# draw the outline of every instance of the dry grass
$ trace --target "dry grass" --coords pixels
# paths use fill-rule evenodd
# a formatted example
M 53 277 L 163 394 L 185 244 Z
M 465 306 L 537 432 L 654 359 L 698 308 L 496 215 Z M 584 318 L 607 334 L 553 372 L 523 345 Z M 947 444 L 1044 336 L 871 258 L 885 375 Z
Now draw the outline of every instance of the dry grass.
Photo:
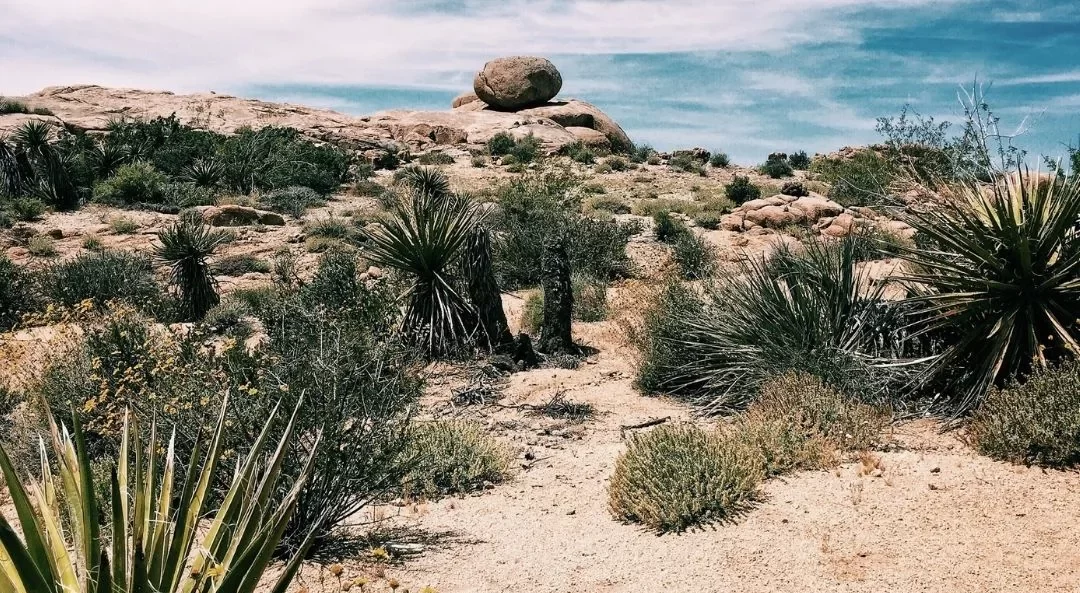
M 478 423 L 464 420 L 441 420 L 414 425 L 406 457 L 416 462 L 416 466 L 407 476 L 405 488 L 408 495 L 430 498 L 451 494 L 464 493 L 483 488 L 487 485 L 502 482 L 510 476 L 510 466 L 513 456 L 510 450 L 486 432 Z

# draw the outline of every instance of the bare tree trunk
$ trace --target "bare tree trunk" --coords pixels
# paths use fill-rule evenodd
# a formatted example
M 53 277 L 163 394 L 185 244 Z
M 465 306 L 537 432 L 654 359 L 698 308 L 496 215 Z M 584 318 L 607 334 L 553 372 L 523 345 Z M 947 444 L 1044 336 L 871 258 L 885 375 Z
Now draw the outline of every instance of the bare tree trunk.
M 542 260 L 541 279 L 544 297 L 543 319 L 541 329 L 541 335 L 538 351 L 547 354 L 578 354 L 578 349 L 572 339 L 571 330 L 573 299 L 570 266 L 564 237 L 550 239 L 545 242 Z
M 503 308 L 500 291 L 493 271 L 490 235 L 487 229 L 479 225 L 474 231 L 466 246 L 464 268 L 470 300 L 477 311 L 478 320 L 487 341 L 488 349 L 493 352 L 503 352 L 513 348 L 514 343 Z

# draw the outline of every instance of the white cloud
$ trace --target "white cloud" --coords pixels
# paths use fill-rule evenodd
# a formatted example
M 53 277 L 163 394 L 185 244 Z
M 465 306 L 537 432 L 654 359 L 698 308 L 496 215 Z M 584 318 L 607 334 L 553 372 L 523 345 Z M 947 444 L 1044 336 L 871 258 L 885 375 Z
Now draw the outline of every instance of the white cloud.
M 1073 83 L 1080 82 L 1080 69 L 1075 70 L 1065 71 L 1060 72 L 1016 77 L 997 81 L 996 84 L 1007 86 L 1039 84 Z
M 820 40 L 857 40 L 860 32 L 841 16 L 868 7 L 890 8 L 937 4 L 932 0 L 689 0 L 662 2 L 651 0 L 549 0 L 465 1 L 453 10 L 435 10 L 432 3 L 414 4 L 381 0 L 315 0 L 288 2 L 281 0 L 0 0 L 0 92 L 15 93 L 32 91 L 45 85 L 81 82 L 192 90 L 267 82 L 296 82 L 342 84 L 419 85 L 460 89 L 479 65 L 492 56 L 516 53 L 536 53 L 545 55 L 685 51 L 777 51 Z

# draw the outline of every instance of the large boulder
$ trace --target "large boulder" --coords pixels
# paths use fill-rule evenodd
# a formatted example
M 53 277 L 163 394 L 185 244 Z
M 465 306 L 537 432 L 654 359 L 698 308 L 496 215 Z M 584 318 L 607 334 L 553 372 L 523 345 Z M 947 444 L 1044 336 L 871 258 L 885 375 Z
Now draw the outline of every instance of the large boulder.
M 472 103 L 480 102 L 479 97 L 473 92 L 467 92 L 459 95 L 452 100 L 451 106 L 453 109 L 457 109 L 465 105 Z
M 627 151 L 632 147 L 632 143 L 628 135 L 612 118 L 595 106 L 587 102 L 575 99 L 570 99 L 565 101 L 555 102 L 536 107 L 519 110 L 517 114 L 546 118 L 565 128 L 589 128 L 605 135 L 609 139 L 611 150 L 622 151 Z
M 481 100 L 494 108 L 506 110 L 516 110 L 545 103 L 555 97 L 562 88 L 562 77 L 556 67 L 547 58 L 524 56 L 515 56 L 495 59 L 486 63 L 481 71 L 477 73 L 474 79 L 474 91 Z

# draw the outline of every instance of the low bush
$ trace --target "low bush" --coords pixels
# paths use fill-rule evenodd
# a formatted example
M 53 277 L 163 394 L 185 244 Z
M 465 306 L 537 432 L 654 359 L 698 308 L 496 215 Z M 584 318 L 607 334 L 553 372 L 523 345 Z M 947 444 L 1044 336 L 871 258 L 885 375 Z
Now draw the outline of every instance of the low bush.
M 718 151 L 712 154 L 709 161 L 710 165 L 716 168 L 727 168 L 730 164 L 730 160 L 728 154 Z
M 485 168 L 488 164 L 488 159 L 481 155 L 476 155 L 471 158 L 471 163 L 472 167 L 477 168 Z
M 688 228 L 684 233 L 679 233 L 673 245 L 673 258 L 677 265 L 681 276 L 688 280 L 700 280 L 710 277 L 716 270 L 716 253 L 714 247 Z
M 749 177 L 736 175 L 731 182 L 725 185 L 725 196 L 737 205 L 740 205 L 748 201 L 761 198 L 761 189 L 750 181 Z
M 659 164 L 659 157 L 655 149 L 651 146 L 647 144 L 641 144 L 639 145 L 635 145 L 630 149 L 629 154 L 631 162 L 638 164 L 644 163 L 653 164 Z M 658 162 L 648 162 L 654 159 Z
M 23 102 L 12 99 L 0 98 L 0 115 L 5 114 L 25 114 L 29 113 L 29 108 Z
M 697 174 L 704 176 L 706 172 L 702 162 L 696 159 L 691 155 L 687 153 L 683 153 L 674 155 L 669 161 L 669 166 L 674 170 Z
M 758 489 L 764 475 L 760 453 L 754 451 L 739 440 L 720 432 L 711 432 L 688 424 L 662 425 L 650 432 L 632 437 L 625 452 L 618 457 L 608 490 L 610 512 L 619 520 L 640 523 L 658 532 L 679 532 L 700 524 L 730 520 L 758 499 Z
M 799 181 L 788 181 L 781 186 L 780 193 L 784 195 L 799 197 L 804 197 L 809 195 L 809 191 L 803 183 Z
M 498 132 L 488 141 L 486 146 L 488 153 L 492 156 L 501 156 L 509 154 L 516 144 L 515 138 L 509 132 Z
M 674 243 L 683 233 L 687 232 L 686 227 L 679 221 L 673 218 L 667 210 L 662 210 L 653 215 L 653 221 L 654 235 L 657 241 L 664 243 Z
M 295 218 L 302 218 L 307 209 L 325 205 L 325 199 L 314 190 L 310 188 L 301 186 L 291 186 L 280 189 L 276 189 L 260 195 L 258 202 L 260 206 L 272 211 L 291 215 Z
M 85 300 L 91 300 L 99 307 L 111 301 L 124 301 L 138 307 L 142 307 L 159 304 L 163 297 L 162 288 L 155 280 L 150 258 L 136 253 L 120 251 L 103 251 L 81 254 L 70 260 L 53 266 L 44 271 L 41 278 L 43 295 L 55 304 L 72 307 Z
M 899 172 L 890 161 L 873 150 L 863 149 L 848 157 L 831 157 L 819 156 L 812 161 L 809 170 L 815 177 L 831 185 L 828 196 L 833 200 L 847 207 L 856 206 L 873 206 L 888 202 L 892 184 L 897 180 Z
M 582 164 L 589 165 L 596 162 L 596 153 L 579 140 L 561 147 L 559 153 L 570 158 L 574 161 Z
M 585 204 L 584 210 L 587 215 L 599 211 L 608 212 L 612 214 L 630 214 L 631 208 L 621 199 L 614 196 L 604 196 L 600 197 L 594 197 L 587 200 Z
M 772 178 L 780 178 L 789 176 L 793 174 L 793 169 L 788 160 L 788 156 L 784 153 L 773 153 L 768 156 L 766 161 L 759 169 L 762 174 L 767 175 Z
M 169 180 L 164 174 L 156 170 L 151 164 L 144 162 L 137 162 L 129 164 L 121 165 L 113 176 L 96 184 L 93 191 L 93 201 L 114 206 L 128 206 L 138 204 L 158 204 L 163 203 L 164 194 L 163 186 Z
M 709 230 L 713 230 L 718 229 L 723 218 L 724 212 L 706 211 L 694 216 L 694 222 L 700 227 Z
M 38 219 L 46 212 L 47 208 L 45 204 L 40 200 L 35 198 L 21 197 L 11 200 L 6 206 L 0 201 L 0 210 L 4 210 L 9 211 L 14 218 L 21 221 L 32 221 Z
M 975 412 L 968 426 L 968 438 L 981 453 L 1014 463 L 1056 467 L 1070 467 L 1080 464 L 1080 363 L 1072 361 L 1053 368 L 1038 369 L 1024 382 L 1014 382 L 1004 387 L 991 389 Z
M 29 271 L 12 261 L 5 255 L 0 252 L 0 331 L 5 331 L 10 329 L 18 323 L 23 315 L 37 309 L 40 303 L 33 278 Z
M 452 165 L 455 161 L 452 156 L 443 152 L 429 152 L 418 157 L 417 162 L 421 165 Z
M 330 217 L 309 221 L 304 226 L 305 234 L 311 237 L 319 237 L 336 239 L 348 241 L 356 238 L 357 230 L 355 226 L 344 220 L 332 216 Z
M 363 180 L 356 182 L 353 186 L 352 191 L 354 195 L 368 197 L 373 197 L 378 198 L 384 195 L 387 191 L 385 187 L 378 183 L 370 180 Z
M 811 163 L 811 159 L 805 151 L 800 150 L 790 155 L 788 159 L 788 162 L 793 169 L 798 170 L 807 170 Z
M 49 258 L 56 257 L 59 253 L 57 249 L 55 240 L 51 237 L 45 234 L 36 234 L 28 239 L 27 249 L 30 255 L 37 257 L 44 257 Z
M 139 225 L 136 221 L 129 217 L 123 216 L 116 216 L 109 220 L 109 227 L 114 234 L 122 235 L 135 233 L 139 229 Z
M 228 276 L 237 277 L 249 273 L 270 273 L 270 266 L 267 261 L 251 254 L 236 254 L 215 259 L 211 265 L 211 269 L 214 274 Z
M 503 157 L 501 162 L 507 165 L 529 163 L 535 160 L 540 154 L 541 143 L 532 133 L 524 137 L 517 139 L 507 132 L 500 132 L 491 138 L 487 144 L 488 152 L 491 156 L 498 156 Z M 514 157 L 508 161 L 507 157 Z
M 611 156 L 604 159 L 601 164 L 605 164 L 610 171 L 621 172 L 629 170 L 632 164 L 625 158 L 620 156 Z
M 436 498 L 447 495 L 465 493 L 483 488 L 486 483 L 500 483 L 509 477 L 512 454 L 507 448 L 491 436 L 478 423 L 462 420 L 443 420 L 417 424 L 411 430 L 405 457 L 415 461 L 415 466 L 405 479 L 404 487 L 407 494 L 415 497 Z

